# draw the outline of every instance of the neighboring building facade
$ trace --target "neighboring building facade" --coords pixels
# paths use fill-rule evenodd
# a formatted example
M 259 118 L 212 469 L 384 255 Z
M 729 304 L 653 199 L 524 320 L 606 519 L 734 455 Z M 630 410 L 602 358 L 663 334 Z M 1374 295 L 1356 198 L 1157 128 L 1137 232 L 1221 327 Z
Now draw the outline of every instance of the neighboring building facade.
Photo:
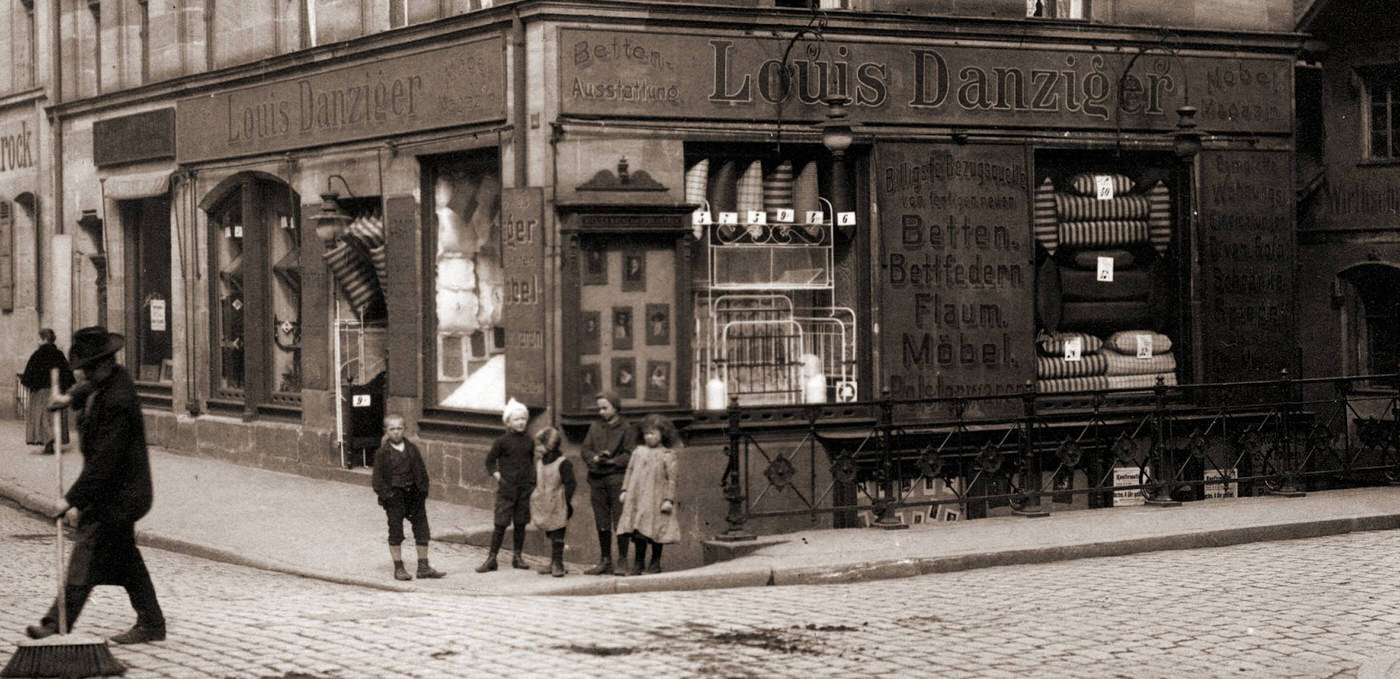
M 723 529 L 724 404 L 759 405 L 1016 394 L 1032 383 L 1042 392 L 1269 377 L 1296 365 L 1293 319 L 1293 7 L 1285 0 L 1214 2 L 981 0 L 807 2 L 296 1 L 259 14 L 213 1 L 60 0 L 59 101 L 47 103 L 59 156 L 55 208 L 73 243 L 71 327 L 101 322 L 128 335 L 124 361 L 138 378 L 154 442 L 180 451 L 297 473 L 364 480 L 355 470 L 385 408 L 404 414 L 424 445 L 436 492 L 454 501 L 484 505 L 493 491 L 482 462 L 508 397 L 530 404 L 537 425 L 559 425 L 578 442 L 600 389 L 619 392 L 629 413 L 663 412 L 685 427 L 680 564 L 699 561 L 699 542 Z M 1148 357 L 1151 371 L 1079 373 L 1036 353 L 1049 331 L 1084 332 L 1075 354 L 1134 329 L 1154 338 L 1119 352 Z M 1182 126 L 1182 107 L 1195 107 L 1203 139 Z M 577 532 L 576 558 L 587 560 L 593 537 Z

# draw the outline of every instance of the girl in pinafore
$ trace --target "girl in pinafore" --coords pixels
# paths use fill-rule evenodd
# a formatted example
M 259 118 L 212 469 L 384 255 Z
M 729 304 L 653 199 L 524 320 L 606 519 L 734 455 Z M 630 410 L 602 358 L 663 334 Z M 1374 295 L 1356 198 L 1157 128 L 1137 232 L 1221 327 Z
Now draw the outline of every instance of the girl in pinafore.
M 663 416 L 652 414 L 647 416 L 639 427 L 644 441 L 633 451 L 623 482 L 622 509 L 617 529 L 618 536 L 631 534 L 635 551 L 635 564 L 626 570 L 626 575 L 642 575 L 644 567 L 646 573 L 659 573 L 663 545 L 679 541 L 680 531 L 675 509 L 677 461 L 673 446 L 678 443 L 674 428 Z M 653 552 L 649 565 L 644 555 L 649 544 Z
M 577 484 L 572 462 L 561 454 L 561 434 L 552 427 L 546 427 L 535 434 L 534 441 L 536 484 L 530 496 L 530 512 L 533 523 L 546 534 L 551 543 L 551 563 L 539 569 L 537 573 L 563 577 L 566 573 L 563 560 L 567 523 L 573 513 L 572 500 Z

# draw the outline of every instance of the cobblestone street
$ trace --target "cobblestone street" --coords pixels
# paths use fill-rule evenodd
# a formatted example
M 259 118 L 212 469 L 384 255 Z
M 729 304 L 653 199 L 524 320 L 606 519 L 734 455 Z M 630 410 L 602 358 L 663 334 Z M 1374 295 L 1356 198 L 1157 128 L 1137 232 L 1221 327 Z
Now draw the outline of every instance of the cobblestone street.
M 303 679 L 406 677 L 849 677 L 911 672 L 910 676 L 967 677 L 1353 677 L 1365 659 L 1400 650 L 1400 593 L 1393 574 L 1400 568 L 1400 530 L 1222 548 L 998 568 L 849 585 L 762 588 L 587 597 L 471 597 L 374 591 L 253 570 L 150 549 L 144 550 L 171 626 L 164 643 L 113 649 L 132 677 L 205 677 Z M 25 624 L 35 621 L 53 593 L 53 538 L 47 524 L 7 506 L 0 508 L 0 560 L 9 565 L 0 575 L 0 617 L 7 659 Z M 133 616 L 120 588 L 98 587 L 78 629 L 108 636 L 129 626 Z M 492 577 L 455 572 L 448 577 Z

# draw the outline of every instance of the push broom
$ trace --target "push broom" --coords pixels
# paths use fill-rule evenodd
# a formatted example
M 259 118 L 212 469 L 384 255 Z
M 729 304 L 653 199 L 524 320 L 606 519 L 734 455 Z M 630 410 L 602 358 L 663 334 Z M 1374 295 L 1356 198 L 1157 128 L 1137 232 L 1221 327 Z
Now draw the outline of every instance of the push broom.
M 64 561 L 63 516 L 57 517 L 57 576 L 58 584 L 57 605 L 59 634 L 42 639 L 21 641 L 15 654 L 0 673 L 0 677 L 59 677 L 64 679 L 124 674 L 126 668 L 112 654 L 104 638 L 83 634 L 70 634 L 67 630 Z M 52 431 L 56 464 L 57 494 L 60 504 L 63 500 L 62 443 L 62 413 L 56 409 L 52 414 Z M 60 394 L 59 370 L 55 368 L 51 372 L 51 393 Z M 31 403 L 29 407 L 44 407 L 44 404 Z

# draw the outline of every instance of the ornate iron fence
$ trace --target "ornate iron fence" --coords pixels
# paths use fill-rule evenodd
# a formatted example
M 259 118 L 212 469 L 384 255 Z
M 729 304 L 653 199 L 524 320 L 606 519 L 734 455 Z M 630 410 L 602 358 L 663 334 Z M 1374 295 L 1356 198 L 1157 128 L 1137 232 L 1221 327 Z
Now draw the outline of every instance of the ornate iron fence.
M 835 527 L 870 524 L 892 527 L 929 520 L 977 518 L 1000 512 L 1040 514 L 1059 504 L 1090 508 L 1143 503 L 1164 504 L 1208 498 L 1303 492 L 1345 486 L 1386 483 L 1400 478 L 1400 375 L 1294 380 L 1285 371 L 1278 380 L 1157 387 L 1147 390 L 1125 390 L 910 401 L 889 398 L 852 404 L 743 408 L 732 402 L 727 412 L 728 462 L 721 484 L 728 504 L 728 530 L 719 538 L 742 538 L 749 520 L 832 514 Z

